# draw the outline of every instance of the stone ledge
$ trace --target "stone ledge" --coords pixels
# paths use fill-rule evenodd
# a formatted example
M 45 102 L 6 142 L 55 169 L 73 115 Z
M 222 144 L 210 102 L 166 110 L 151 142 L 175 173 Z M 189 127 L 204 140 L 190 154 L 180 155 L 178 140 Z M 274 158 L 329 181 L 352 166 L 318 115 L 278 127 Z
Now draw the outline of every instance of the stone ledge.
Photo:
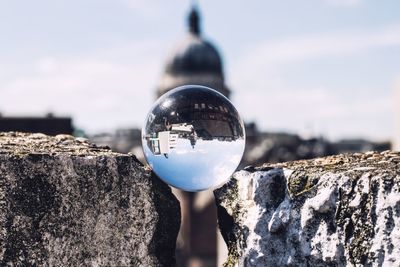
M 51 137 L 40 134 L 0 133 L 0 266 L 175 266 L 175 244 L 180 222 L 180 211 L 179 204 L 168 186 L 155 177 L 140 164 L 133 155 L 115 153 L 106 148 L 91 144 L 86 140 L 64 135 Z
M 248 168 L 235 174 L 230 182 L 214 192 L 216 197 L 220 228 L 229 250 L 229 256 L 226 266 L 362 266 L 375 265 L 398 266 L 400 257 L 400 153 L 387 151 L 382 153 L 372 152 L 334 156 L 309 160 L 270 165 L 266 164 L 258 168 Z

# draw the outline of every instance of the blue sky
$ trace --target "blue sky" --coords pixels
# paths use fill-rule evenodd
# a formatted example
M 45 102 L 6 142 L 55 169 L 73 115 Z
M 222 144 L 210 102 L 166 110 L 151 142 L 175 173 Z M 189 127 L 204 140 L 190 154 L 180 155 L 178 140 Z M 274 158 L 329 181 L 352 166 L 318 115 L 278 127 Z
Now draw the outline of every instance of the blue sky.
M 304 134 L 323 135 L 331 139 L 350 137 L 364 137 L 380 140 L 394 137 L 395 111 L 394 89 L 400 85 L 400 0 L 373 0 L 231 1 L 224 0 L 216 1 L 198 1 L 202 13 L 204 36 L 215 43 L 224 58 L 227 82 L 233 92 L 232 99 L 245 121 L 256 121 L 261 129 L 271 131 L 286 131 Z M 163 1 L 147 0 L 49 0 L 27 1 L 0 1 L 0 112 L 4 115 L 42 115 L 51 111 L 58 115 L 72 115 L 75 125 L 91 133 L 122 127 L 140 126 L 154 99 L 154 92 L 163 70 L 163 64 L 174 45 L 184 36 L 186 29 L 186 16 L 191 2 L 180 0 Z
M 200 191 L 214 187 L 215 188 L 225 183 L 236 169 L 242 157 L 244 149 L 244 140 L 240 139 L 232 142 L 213 140 L 197 140 L 195 147 L 191 148 L 190 141 L 186 139 L 178 138 L 177 143 L 175 148 L 171 150 L 167 159 L 162 155 L 153 155 L 148 146 L 143 146 L 147 161 L 158 176 L 172 186 L 188 191 Z

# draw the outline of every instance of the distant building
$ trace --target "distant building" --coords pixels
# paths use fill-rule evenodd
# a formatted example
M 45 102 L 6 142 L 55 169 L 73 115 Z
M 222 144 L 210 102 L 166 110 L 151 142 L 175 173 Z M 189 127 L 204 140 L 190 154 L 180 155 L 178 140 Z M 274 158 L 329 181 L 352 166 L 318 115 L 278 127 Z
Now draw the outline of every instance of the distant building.
M 162 131 L 157 133 L 157 136 L 148 137 L 148 145 L 152 153 L 157 156 L 158 155 L 163 155 L 167 158 L 171 150 L 176 148 L 177 142 L 179 135 L 178 133 L 175 133 L 171 131 Z
M 391 146 L 390 142 L 374 142 L 362 139 L 350 139 L 333 142 L 327 140 L 322 137 L 317 137 L 305 139 L 295 134 L 283 133 L 270 133 L 264 132 L 256 134 L 252 137 L 246 139 L 246 149 L 241 163 L 240 168 L 250 165 L 256 166 L 267 162 L 272 163 L 284 162 L 305 159 L 309 159 L 326 156 L 347 153 L 374 151 L 380 151 L 389 150 Z
M 209 42 L 202 37 L 200 24 L 200 15 L 196 6 L 193 6 L 189 14 L 188 21 L 188 33 L 171 54 L 166 63 L 165 69 L 156 92 L 157 98 L 172 89 L 184 85 L 201 85 L 213 88 L 229 98 L 231 93 L 225 82 L 223 70 L 223 62 L 219 53 L 213 44 Z M 208 267 L 217 266 L 217 227 L 216 208 L 211 190 L 199 193 L 191 193 L 178 190 L 174 191 L 181 203 L 181 210 L 183 218 L 177 246 L 178 266 L 201 266 Z M 210 107 L 203 103 L 198 102 L 195 99 L 188 104 L 186 110 L 181 111 L 195 116 L 195 120 L 201 123 L 202 119 L 206 122 L 211 118 L 203 116 L 218 116 L 226 118 L 214 126 L 231 129 L 229 116 L 228 112 L 221 107 Z M 210 137 L 207 137 L 207 132 L 197 132 L 204 139 L 212 139 L 213 133 L 208 133 Z M 226 135 L 219 138 L 227 138 L 236 135 L 227 130 Z M 211 130 L 213 127 L 203 127 Z M 194 138 L 191 138 L 191 142 L 194 143 Z M 173 121 L 172 124 L 181 123 Z M 198 124 L 196 128 L 201 127 Z
M 17 131 L 22 132 L 37 133 L 41 133 L 49 135 L 68 134 L 73 134 L 74 130 L 72 123 L 72 119 L 68 117 L 55 117 L 51 114 L 46 115 L 48 116 L 42 117 L 2 117 L 0 114 L 0 132 Z
M 176 87 L 190 84 L 208 86 L 218 91 L 229 98 L 231 92 L 225 83 L 223 68 L 223 63 L 218 51 L 213 44 L 203 38 L 201 34 L 200 17 L 197 9 L 194 5 L 189 15 L 188 24 L 189 31 L 182 41 L 178 43 L 175 49 L 170 55 L 169 59 L 167 60 L 165 70 L 158 87 L 157 92 L 157 97 Z
M 123 153 L 134 152 L 135 155 L 143 159 L 143 155 L 141 147 L 141 130 L 133 128 L 131 129 L 119 129 L 112 133 L 102 133 L 93 135 L 89 137 L 91 141 L 99 145 L 108 146 L 115 151 Z
M 222 250 L 227 249 L 217 228 L 216 207 L 212 190 L 208 190 L 195 193 L 186 192 L 173 188 L 174 193 L 180 201 L 182 216 L 182 223 L 177 243 L 177 256 L 178 266 L 184 266 L 191 267 L 195 266 L 210 267 L 218 266 L 224 260 Z M 201 34 L 199 12 L 195 6 L 190 12 L 188 22 L 189 30 L 185 38 L 180 42 L 167 61 L 164 72 L 156 92 L 157 97 L 176 87 L 189 84 L 193 84 L 207 86 L 217 90 L 228 98 L 231 94 L 230 89 L 226 86 L 223 71 L 223 62 L 215 46 L 203 38 Z M 304 139 L 295 134 L 259 132 L 255 123 L 247 123 L 246 128 L 246 149 L 240 167 L 260 164 L 312 158 L 346 152 L 356 152 L 368 150 L 386 150 L 390 148 L 390 142 L 378 143 L 371 142 L 364 140 L 346 140 L 333 143 L 321 138 Z M 193 134 L 190 125 L 181 125 L 179 121 L 169 121 L 166 117 L 165 125 L 171 127 L 162 130 L 161 135 L 145 137 L 150 143 L 151 150 L 158 155 L 168 154 L 174 147 L 177 136 L 185 137 L 194 145 L 197 138 L 207 139 L 207 132 Z M 133 152 L 139 159 L 145 161 L 141 145 L 141 131 L 137 129 L 122 129 L 113 134 L 103 134 L 92 136 L 91 140 L 97 144 L 108 145 L 113 149 L 120 152 Z M 221 138 L 234 138 L 236 133 L 229 123 L 229 114 L 221 107 L 213 106 L 209 108 L 206 103 L 191 101 L 186 108 L 188 113 L 198 116 L 196 120 L 203 118 L 208 120 L 215 116 L 225 117 L 223 123 L 213 125 L 217 130 L 227 129 Z M 214 129 L 207 125 L 206 129 Z M 209 109 L 213 112 L 203 112 Z M 210 132 L 210 136 L 216 135 Z

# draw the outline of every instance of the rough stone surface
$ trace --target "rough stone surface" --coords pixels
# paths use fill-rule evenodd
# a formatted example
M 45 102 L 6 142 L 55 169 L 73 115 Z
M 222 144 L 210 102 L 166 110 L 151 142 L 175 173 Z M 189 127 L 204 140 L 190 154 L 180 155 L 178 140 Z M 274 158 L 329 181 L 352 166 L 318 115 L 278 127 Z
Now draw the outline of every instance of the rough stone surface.
M 300 161 L 250 168 L 237 172 L 229 183 L 215 191 L 220 227 L 229 250 L 229 257 L 226 266 L 400 266 L 400 153 L 387 151 L 382 153 L 370 152 L 359 154 L 341 155 L 305 161 Z
M 180 222 L 180 213 L 179 204 L 168 186 L 156 178 L 139 163 L 133 155 L 120 154 L 112 152 L 105 147 L 98 147 L 89 143 L 84 139 L 63 135 L 49 137 L 42 134 L 0 133 L 0 266 L 175 266 L 175 244 Z

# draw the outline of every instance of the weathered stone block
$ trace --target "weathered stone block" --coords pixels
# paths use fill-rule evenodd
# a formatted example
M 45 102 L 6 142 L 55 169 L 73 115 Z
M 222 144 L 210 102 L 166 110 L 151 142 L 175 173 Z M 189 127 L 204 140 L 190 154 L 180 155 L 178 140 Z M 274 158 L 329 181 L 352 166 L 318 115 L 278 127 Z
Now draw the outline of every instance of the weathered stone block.
M 363 154 L 342 155 L 310 160 L 271 165 L 266 165 L 237 172 L 229 183 L 214 192 L 216 197 L 220 227 L 229 250 L 229 258 L 225 266 L 400 266 L 400 153 L 388 152 L 380 153 L 371 152 Z
M 135 156 L 115 153 L 106 148 L 93 145 L 82 139 L 65 136 L 50 137 L 40 134 L 0 133 L 0 266 L 175 266 L 175 244 L 180 222 L 180 213 L 179 204 L 168 186 L 156 178 L 137 161 Z

